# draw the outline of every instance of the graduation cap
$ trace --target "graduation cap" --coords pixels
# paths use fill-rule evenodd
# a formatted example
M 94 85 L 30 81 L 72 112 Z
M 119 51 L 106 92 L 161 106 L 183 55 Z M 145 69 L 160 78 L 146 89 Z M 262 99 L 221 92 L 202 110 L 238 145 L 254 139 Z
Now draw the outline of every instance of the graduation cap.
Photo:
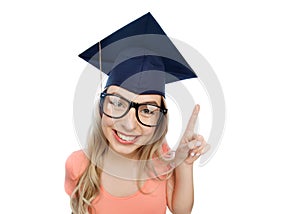
M 181 80 L 197 77 L 191 68 L 154 18 L 150 13 L 148 13 L 123 27 L 102 40 L 98 42 L 79 55 L 79 57 L 85 60 L 109 76 L 105 87 L 113 85 L 120 86 L 128 90 L 137 94 L 157 94 L 165 96 L 165 84 L 171 83 Z

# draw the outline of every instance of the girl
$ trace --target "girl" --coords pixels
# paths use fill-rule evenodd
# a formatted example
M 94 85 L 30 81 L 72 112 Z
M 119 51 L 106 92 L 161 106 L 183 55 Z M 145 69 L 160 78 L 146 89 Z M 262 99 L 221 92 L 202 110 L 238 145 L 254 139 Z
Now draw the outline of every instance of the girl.
M 86 149 L 72 153 L 66 161 L 66 169 L 65 190 L 70 196 L 72 212 L 77 214 L 94 213 L 113 214 L 124 213 L 133 214 L 138 213 L 151 214 L 156 213 L 161 214 L 166 213 L 166 206 L 173 213 L 186 214 L 191 212 L 193 205 L 193 162 L 206 151 L 206 143 L 202 136 L 193 132 L 200 108 L 197 104 L 194 109 L 176 152 L 170 150 L 165 139 L 168 123 L 168 113 L 165 100 L 164 84 L 175 80 L 169 80 L 164 73 L 180 69 L 179 76 L 185 71 L 190 72 L 189 68 L 169 58 L 160 56 L 144 47 L 132 48 L 132 41 L 121 46 L 126 51 L 114 50 L 119 53 L 113 57 L 115 64 L 108 68 L 100 69 L 110 75 L 105 88 L 101 94 L 94 113 L 94 119 L 91 128 Z M 116 32 L 120 35 L 132 28 L 138 31 L 140 24 L 145 30 L 145 18 L 147 23 L 152 22 L 151 30 L 161 29 L 152 16 L 149 13 Z M 96 53 L 103 52 L 97 56 L 99 66 L 105 62 L 101 57 L 111 56 L 111 48 L 106 53 L 104 48 L 106 41 L 117 35 L 115 33 L 95 45 Z M 96 55 L 89 48 L 80 56 L 85 59 L 86 54 L 90 55 L 87 61 L 92 62 L 91 58 Z M 192 78 L 194 74 L 190 75 L 182 74 L 186 77 L 178 79 Z

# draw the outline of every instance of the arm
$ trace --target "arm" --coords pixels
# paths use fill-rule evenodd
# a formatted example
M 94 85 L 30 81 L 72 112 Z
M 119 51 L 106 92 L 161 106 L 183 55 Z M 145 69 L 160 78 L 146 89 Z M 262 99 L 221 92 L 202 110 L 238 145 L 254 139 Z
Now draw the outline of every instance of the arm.
M 198 104 L 195 108 L 187 126 L 187 128 L 183 136 L 180 144 L 176 152 L 175 163 L 177 167 L 175 168 L 173 176 L 168 180 L 167 191 L 167 198 L 168 206 L 171 212 L 175 214 L 186 214 L 191 213 L 193 207 L 194 199 L 193 173 L 193 165 L 194 161 L 198 159 L 205 151 L 206 143 L 203 137 L 194 133 L 194 128 L 197 118 L 199 111 L 199 107 Z
M 193 175 L 193 165 L 188 165 L 184 162 L 178 166 L 175 170 L 174 179 L 174 187 L 172 197 L 172 212 L 176 214 L 186 214 L 191 213 L 193 207 L 194 199 Z

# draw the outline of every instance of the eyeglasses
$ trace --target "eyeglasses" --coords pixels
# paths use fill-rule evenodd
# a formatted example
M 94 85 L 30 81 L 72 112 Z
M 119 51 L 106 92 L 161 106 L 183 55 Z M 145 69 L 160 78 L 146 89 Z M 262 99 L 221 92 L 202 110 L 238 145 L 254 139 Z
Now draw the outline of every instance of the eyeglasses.
M 100 96 L 100 111 L 107 116 L 111 118 L 118 119 L 123 117 L 129 112 L 131 108 L 135 108 L 136 116 L 138 122 L 145 126 L 151 127 L 155 127 L 159 125 L 163 116 L 167 114 L 167 109 L 163 105 L 163 101 L 161 107 L 154 104 L 148 103 L 137 103 L 130 101 L 123 97 L 119 95 L 115 94 L 110 94 L 103 92 Z

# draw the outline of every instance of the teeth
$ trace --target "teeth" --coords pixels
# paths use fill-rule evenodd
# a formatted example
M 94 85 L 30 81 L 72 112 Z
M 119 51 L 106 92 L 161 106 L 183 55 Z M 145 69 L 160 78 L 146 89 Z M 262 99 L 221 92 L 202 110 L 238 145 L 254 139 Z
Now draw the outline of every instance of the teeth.
M 123 140 L 128 141 L 132 141 L 136 138 L 134 137 L 126 136 L 121 134 L 117 132 L 117 135 Z

